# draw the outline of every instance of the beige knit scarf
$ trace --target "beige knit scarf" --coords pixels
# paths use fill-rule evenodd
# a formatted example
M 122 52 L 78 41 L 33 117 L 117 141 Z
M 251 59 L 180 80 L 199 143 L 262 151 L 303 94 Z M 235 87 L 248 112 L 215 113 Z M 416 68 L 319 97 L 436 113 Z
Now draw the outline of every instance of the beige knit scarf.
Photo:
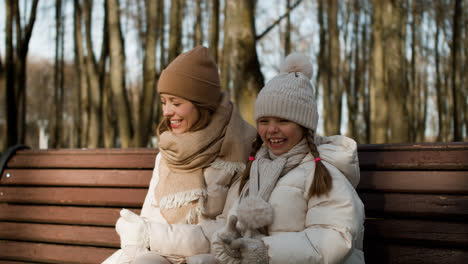
M 160 136 L 159 149 L 162 156 L 159 168 L 159 181 L 155 190 L 155 198 L 162 214 L 169 224 L 180 223 L 195 224 L 204 218 L 203 208 L 207 193 L 203 172 L 205 168 L 215 163 L 219 165 L 219 161 L 231 164 L 238 164 L 230 168 L 234 171 L 242 171 L 250 149 L 250 144 L 255 135 L 255 129 L 244 121 L 237 110 L 229 100 L 227 95 L 223 94 L 221 102 L 214 114 L 208 126 L 202 130 L 176 135 L 169 131 L 163 132 Z
M 270 152 L 266 146 L 263 146 L 257 153 L 254 161 L 251 166 L 249 184 L 249 196 L 258 196 L 267 202 L 279 178 L 297 166 L 304 158 L 310 150 L 307 143 L 307 140 L 304 138 L 290 150 L 287 153 L 277 156 Z

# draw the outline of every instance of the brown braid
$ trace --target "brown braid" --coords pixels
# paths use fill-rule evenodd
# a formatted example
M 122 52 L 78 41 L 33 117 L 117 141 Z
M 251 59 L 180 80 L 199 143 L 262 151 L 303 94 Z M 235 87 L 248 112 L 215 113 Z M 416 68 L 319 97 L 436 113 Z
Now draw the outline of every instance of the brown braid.
M 239 193 L 240 194 L 243 188 L 249 179 L 250 175 L 250 169 L 253 162 L 252 160 L 249 160 L 243 173 L 241 177 L 239 189 L 238 191 Z M 252 149 L 249 155 L 249 156 L 254 157 L 256 156 L 256 154 L 263 144 L 263 140 L 261 138 L 259 134 L 257 134 L 257 136 L 255 140 L 253 141 L 252 145 Z
M 328 194 L 332 187 L 332 179 L 330 173 L 321 161 L 317 161 L 313 180 L 311 187 L 308 194 L 309 199 L 313 196 L 329 195 Z M 315 158 L 319 158 L 319 153 L 316 146 L 314 142 L 314 131 L 309 129 L 306 136 L 309 147 L 311 150 L 312 154 Z

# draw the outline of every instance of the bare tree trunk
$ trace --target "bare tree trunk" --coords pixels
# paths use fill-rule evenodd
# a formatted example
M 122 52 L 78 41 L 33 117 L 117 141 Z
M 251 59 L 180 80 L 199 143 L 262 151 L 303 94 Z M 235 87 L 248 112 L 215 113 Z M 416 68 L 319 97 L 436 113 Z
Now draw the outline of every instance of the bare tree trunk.
M 377 0 L 372 0 L 374 11 L 373 10 L 372 29 L 372 34 L 371 63 L 370 67 L 372 70 L 370 76 L 370 81 L 369 85 L 370 89 L 370 109 L 371 117 L 370 121 L 371 129 L 371 138 L 370 143 L 387 143 L 388 127 L 388 107 L 386 98 L 387 96 L 387 92 L 385 88 L 384 77 L 384 58 L 383 45 L 382 18 L 385 14 L 383 12 L 383 1 Z
M 171 2 L 170 19 L 169 44 L 168 55 L 169 53 L 168 62 L 169 64 L 173 60 L 181 53 L 182 49 L 182 30 L 183 14 L 184 4 L 185 0 L 174 0 Z
M 110 87 L 109 74 L 104 74 L 104 81 L 102 82 L 103 100 L 102 110 L 103 112 L 103 142 L 105 148 L 111 148 L 116 146 L 116 130 L 117 124 L 116 126 L 117 121 L 116 121 L 114 100 L 111 85 Z
M 226 32 L 230 31 L 229 30 L 229 25 L 226 21 L 227 13 L 228 10 L 225 5 L 224 12 L 224 22 L 223 29 L 224 35 L 223 39 L 222 56 L 220 59 L 221 65 L 221 72 L 220 70 L 221 76 L 220 75 L 221 88 L 222 90 L 230 92 L 231 88 L 230 87 L 231 77 L 230 70 L 231 72 L 230 65 L 230 55 L 232 51 L 232 43 L 231 39 L 227 37 Z M 231 99 L 233 98 L 231 94 Z
M 16 93 L 15 82 L 15 64 L 14 60 L 13 37 L 13 28 L 14 16 L 13 11 L 15 2 L 12 0 L 6 0 L 6 16 L 5 14 L 6 22 L 6 36 L 5 41 L 6 51 L 5 49 L 6 55 L 5 61 L 6 71 L 5 81 L 6 85 L 5 93 L 6 109 L 5 108 L 6 115 L 6 148 L 18 144 L 18 130 L 17 107 Z
M 152 131 L 153 113 L 154 108 L 153 105 L 155 101 L 156 79 L 156 70 L 155 66 L 156 58 L 155 50 L 157 42 L 157 31 L 159 27 L 157 12 L 158 4 L 156 1 L 150 0 L 145 0 L 146 20 L 146 29 L 145 54 L 143 64 L 143 92 L 140 98 L 139 111 L 139 119 L 135 141 L 136 142 L 135 147 L 146 147 L 149 141 L 149 137 Z
M 227 0 L 226 5 L 225 28 L 224 37 L 228 44 L 224 49 L 224 60 L 229 60 L 229 69 L 232 82 L 232 96 L 239 109 L 241 114 L 245 120 L 252 124 L 255 124 L 253 108 L 258 92 L 263 86 L 264 82 L 256 52 L 256 38 L 254 14 L 255 10 L 255 3 L 251 1 L 245 0 L 238 1 L 234 0 Z
M 110 83 L 112 90 L 114 102 L 117 107 L 116 107 L 118 118 L 118 128 L 121 145 L 121 147 L 126 148 L 131 147 L 133 134 L 129 102 L 126 92 L 125 85 L 125 59 L 123 39 L 120 27 L 120 13 L 118 0 L 107 0 L 108 20 L 110 60 Z
M 286 56 L 291 53 L 291 19 L 290 15 L 291 5 L 290 0 L 286 0 L 286 7 L 287 13 L 284 39 L 284 53 Z
M 464 7 L 461 9 L 466 11 L 464 15 L 464 26 L 465 30 L 464 41 L 464 60 L 462 64 L 464 67 L 460 70 L 463 79 L 461 83 L 462 87 L 463 94 L 462 98 L 468 98 L 468 78 L 466 74 L 462 74 L 468 72 L 468 17 L 468 1 L 464 1 Z M 466 101 L 461 104 L 464 106 L 464 116 L 465 136 L 464 141 L 468 141 L 468 103 Z
M 158 6 L 159 22 L 159 26 L 158 30 L 159 34 L 160 58 L 160 71 L 161 71 L 166 67 L 167 63 L 166 57 L 165 42 L 165 32 L 164 28 L 165 22 L 165 13 L 164 2 L 165 1 L 162 0 L 158 1 Z
M 347 89 L 348 120 L 348 126 L 349 136 L 354 139 L 358 142 L 361 142 L 358 124 L 359 106 L 359 94 L 360 88 L 362 84 L 362 79 L 361 61 L 360 57 L 361 57 L 359 44 L 360 42 L 362 46 L 366 44 L 359 40 L 359 30 L 361 17 L 359 12 L 360 8 L 358 0 L 353 0 L 353 13 L 354 19 L 353 23 L 352 44 L 352 49 L 349 65 L 354 64 L 354 73 L 352 69 L 348 69 L 349 81 L 348 85 L 345 84 L 345 89 Z M 351 85 L 351 79 L 353 80 Z
M 368 23 L 368 15 L 364 13 L 364 22 L 362 26 L 362 46 L 361 50 L 362 58 L 362 65 L 361 70 L 362 74 L 359 76 L 363 76 L 362 84 L 359 90 L 360 97 L 360 101 L 363 105 L 362 113 L 363 111 L 362 117 L 365 123 L 364 134 L 365 139 L 362 143 L 371 143 L 371 124 L 370 101 L 370 94 L 369 77 L 364 77 L 365 75 L 370 76 L 368 66 L 370 63 L 369 47 L 370 45 L 367 28 L 370 23 Z
M 328 48 L 329 52 L 328 57 L 328 76 L 327 83 L 328 89 L 324 89 L 323 99 L 324 103 L 323 119 L 324 121 L 325 134 L 328 135 L 340 134 L 342 100 L 342 88 L 340 84 L 340 62 L 341 60 L 340 55 L 339 32 L 337 22 L 338 4 L 337 0 L 328 1 L 327 16 L 327 22 L 329 35 Z
M 6 36 L 5 40 L 6 50 L 6 76 L 5 80 L 6 86 L 6 99 L 7 129 L 6 141 L 7 146 L 11 146 L 20 143 L 25 144 L 26 124 L 26 63 L 29 44 L 36 17 L 36 13 L 38 4 L 38 0 L 34 0 L 31 7 L 29 18 L 24 28 L 21 24 L 21 17 L 19 9 L 19 5 L 17 0 L 6 0 Z M 13 26 L 16 30 L 16 48 L 14 48 L 13 41 Z
M 459 21 L 461 16 L 460 11 L 461 0 L 459 1 L 455 1 L 454 7 L 453 24 L 452 38 L 451 57 L 451 78 L 453 107 L 454 111 L 453 110 L 454 137 L 454 141 L 462 141 L 462 128 L 461 115 L 460 115 L 463 111 L 460 98 L 461 93 L 460 90 L 460 74 L 458 69 L 459 65 L 458 58 L 459 60 L 459 50 L 460 34 Z M 466 104 L 466 99 L 464 103 Z
M 50 146 L 54 148 L 59 148 L 62 146 L 63 132 L 62 116 L 63 110 L 63 67 L 64 67 L 62 58 L 62 46 L 63 32 L 62 9 L 62 0 L 56 0 L 56 29 L 55 52 L 54 81 L 54 86 L 55 90 L 54 94 L 55 110 L 55 116 L 54 120 L 51 125 L 53 127 L 50 139 Z
M 441 142 L 444 140 L 444 136 L 446 128 L 444 124 L 445 113 L 446 111 L 444 100 L 445 96 L 443 96 L 443 90 L 442 92 L 443 87 L 441 81 L 441 75 L 440 71 L 441 65 L 440 58 L 439 45 L 439 41 L 441 22 L 442 21 L 441 16 L 441 11 L 439 6 L 439 1 L 435 1 L 434 6 L 436 25 L 436 31 L 434 40 L 435 52 L 435 59 L 436 81 L 436 93 L 437 97 L 438 119 L 438 132 L 437 141 Z
M 91 19 L 92 7 L 89 0 L 83 0 L 83 13 L 85 22 L 86 34 L 87 57 L 86 60 L 89 86 L 90 108 L 90 113 L 88 141 L 87 147 L 92 148 L 97 148 L 101 146 L 102 126 L 102 88 L 100 85 L 96 61 L 92 47 L 91 28 Z
M 389 107 L 392 113 L 389 119 L 390 131 L 391 131 L 390 140 L 391 143 L 409 142 L 409 123 L 407 110 L 405 101 L 406 101 L 407 92 L 405 78 L 406 74 L 404 66 L 405 64 L 405 38 L 403 30 L 406 19 L 406 14 L 403 10 L 403 0 L 390 2 L 384 1 L 384 10 L 388 10 L 383 17 L 385 37 L 384 39 L 386 56 L 385 58 L 386 72 L 386 84 L 388 96 Z
M 194 47 L 203 44 L 203 33 L 202 26 L 203 22 L 202 17 L 202 7 L 201 9 L 202 2 L 201 0 L 197 0 L 196 3 L 196 15 L 195 13 L 196 19 L 195 23 L 194 42 Z
M 320 84 L 322 84 L 323 92 L 328 89 L 327 81 L 328 77 L 328 66 L 325 60 L 327 56 L 328 52 L 326 43 L 327 41 L 327 31 L 325 26 L 324 15 L 325 11 L 324 10 L 324 5 L 327 3 L 323 0 L 318 0 L 318 12 L 319 34 L 319 46 L 318 63 L 318 67 L 316 81 L 316 99 L 318 99 L 319 91 Z
M 79 112 L 79 122 L 77 134 L 79 138 L 78 143 L 78 147 L 83 147 L 87 146 L 89 127 L 90 111 L 88 82 L 87 71 L 87 64 L 85 60 L 83 44 L 82 27 L 82 19 L 83 21 L 82 8 L 78 0 L 74 0 L 75 16 L 75 29 L 74 33 L 75 39 L 75 64 L 78 80 L 78 86 L 79 97 L 76 98 L 79 100 L 78 106 Z
M 218 63 L 218 55 L 219 33 L 219 0 L 212 0 L 211 22 L 210 23 L 210 43 L 209 47 L 211 56 L 212 56 L 216 63 Z

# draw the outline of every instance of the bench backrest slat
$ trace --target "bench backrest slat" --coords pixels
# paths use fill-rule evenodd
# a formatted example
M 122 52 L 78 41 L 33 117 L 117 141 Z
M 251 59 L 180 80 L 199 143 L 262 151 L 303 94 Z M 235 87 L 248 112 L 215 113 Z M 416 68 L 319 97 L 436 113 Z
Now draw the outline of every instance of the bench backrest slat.
M 124 207 L 139 213 L 148 188 L 157 150 L 151 149 L 114 149 L 72 150 L 19 150 L 9 161 L 0 178 L 0 263 L 11 260 L 48 263 L 100 263 L 119 247 L 119 240 L 114 228 L 120 209 Z M 367 263 L 420 263 L 423 259 L 435 263 L 464 263 L 468 256 L 468 143 L 367 145 L 358 145 L 361 174 L 361 180 L 357 190 L 365 206 L 366 214 L 364 249 Z
M 128 187 L 147 188 L 152 174 L 151 170 L 110 169 L 109 169 L 9 169 L 4 172 L 0 179 L 0 185 L 22 185 L 45 186 L 76 186 L 99 187 Z M 5 177 L 8 172 L 9 177 Z
M 147 192 L 147 189 L 131 189 L 109 188 L 88 188 L 66 187 L 0 187 L 0 202 L 27 204 L 69 205 L 105 206 L 118 207 L 141 207 Z
M 0 258 L 9 259 L 13 259 L 23 261 L 29 261 L 33 263 L 43 262 L 44 263 L 68 263 L 72 264 L 77 263 L 101 263 L 96 260 L 104 260 L 113 253 L 116 249 L 99 247 L 87 247 L 71 245 L 48 244 L 44 243 L 24 242 L 19 242 L 4 240 L 0 240 Z

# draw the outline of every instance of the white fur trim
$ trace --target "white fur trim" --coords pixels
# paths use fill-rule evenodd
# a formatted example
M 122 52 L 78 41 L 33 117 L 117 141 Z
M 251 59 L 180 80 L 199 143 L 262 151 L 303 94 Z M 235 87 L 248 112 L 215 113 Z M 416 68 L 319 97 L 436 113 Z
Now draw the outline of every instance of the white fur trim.
M 218 158 L 210 164 L 210 166 L 216 169 L 222 170 L 232 175 L 235 173 L 239 173 L 244 171 L 245 169 L 245 164 L 241 162 L 235 162 L 225 161 Z
M 204 189 L 194 189 L 196 190 L 191 190 L 183 192 L 181 192 L 161 198 L 159 205 L 160 209 L 168 209 L 181 207 L 186 205 L 191 202 L 207 196 L 207 191 Z

